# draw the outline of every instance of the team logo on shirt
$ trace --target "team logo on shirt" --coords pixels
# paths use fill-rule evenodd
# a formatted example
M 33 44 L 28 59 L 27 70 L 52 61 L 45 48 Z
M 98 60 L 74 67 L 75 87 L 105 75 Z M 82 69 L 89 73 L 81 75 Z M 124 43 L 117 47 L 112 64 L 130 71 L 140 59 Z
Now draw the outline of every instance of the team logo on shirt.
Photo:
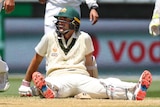
M 57 52 L 57 49 L 55 48 L 53 48 L 53 52 Z
M 52 51 L 51 56 L 56 57 L 58 56 L 57 49 L 55 48 L 52 49 L 53 53 Z

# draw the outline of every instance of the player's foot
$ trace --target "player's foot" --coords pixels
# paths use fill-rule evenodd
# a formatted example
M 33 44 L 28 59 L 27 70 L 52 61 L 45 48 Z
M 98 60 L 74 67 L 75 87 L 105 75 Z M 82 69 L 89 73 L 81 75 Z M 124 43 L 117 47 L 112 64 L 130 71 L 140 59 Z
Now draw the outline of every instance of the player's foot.
M 54 92 L 47 86 L 43 76 L 40 72 L 34 72 L 32 75 L 32 79 L 34 83 L 34 84 L 40 91 L 40 93 L 44 96 L 42 97 L 49 98 L 54 98 Z
M 5 82 L 7 83 L 0 84 L 0 91 L 7 91 L 9 89 L 10 85 L 10 83 L 9 82 Z
M 141 74 L 138 85 L 134 93 L 135 97 L 135 100 L 143 100 L 146 96 L 146 92 L 150 85 L 151 85 L 152 81 L 152 74 L 147 70 L 146 70 Z
M 0 91 L 7 91 L 9 89 L 10 85 L 8 78 L 8 73 L 4 72 L 5 73 L 0 73 Z
M 5 91 L 9 89 L 10 85 L 9 81 L 7 81 L 5 85 L 4 90 Z

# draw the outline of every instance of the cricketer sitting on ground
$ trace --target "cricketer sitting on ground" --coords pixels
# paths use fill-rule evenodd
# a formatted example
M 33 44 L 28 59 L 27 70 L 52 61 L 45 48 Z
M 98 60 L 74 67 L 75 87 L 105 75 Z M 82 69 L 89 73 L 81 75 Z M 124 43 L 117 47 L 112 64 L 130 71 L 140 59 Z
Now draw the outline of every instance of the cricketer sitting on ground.
M 69 97 L 82 98 L 92 98 L 106 99 L 137 100 L 143 100 L 146 96 L 147 90 L 152 82 L 152 75 L 149 70 L 144 70 L 141 75 L 137 83 L 122 81 L 117 78 L 110 77 L 106 78 L 97 78 L 93 77 L 93 70 L 96 68 L 93 62 L 93 56 L 94 48 L 91 36 L 87 33 L 79 29 L 80 25 L 80 16 L 78 12 L 74 8 L 70 7 L 66 7 L 61 10 L 57 16 L 53 16 L 58 19 L 56 23 L 57 30 L 44 35 L 40 40 L 40 41 L 35 48 L 35 54 L 32 59 L 29 65 L 25 76 L 23 80 L 22 78 L 22 83 L 18 89 L 20 96 L 32 96 L 31 86 L 31 80 L 40 92 L 41 96 L 44 98 L 65 98 Z M 43 59 L 47 60 L 46 61 L 46 74 L 45 76 L 36 70 L 38 70 L 39 66 Z

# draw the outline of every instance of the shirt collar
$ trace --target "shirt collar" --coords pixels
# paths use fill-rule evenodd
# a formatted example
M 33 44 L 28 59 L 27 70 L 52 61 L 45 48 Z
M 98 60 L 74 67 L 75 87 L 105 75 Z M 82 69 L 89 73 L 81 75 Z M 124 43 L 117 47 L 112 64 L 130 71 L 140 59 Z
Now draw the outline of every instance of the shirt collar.
M 78 32 L 76 33 L 74 32 L 71 37 L 72 38 L 73 38 L 77 39 L 78 37 Z M 63 36 L 61 37 L 58 36 L 58 40 L 59 39 L 65 38 Z

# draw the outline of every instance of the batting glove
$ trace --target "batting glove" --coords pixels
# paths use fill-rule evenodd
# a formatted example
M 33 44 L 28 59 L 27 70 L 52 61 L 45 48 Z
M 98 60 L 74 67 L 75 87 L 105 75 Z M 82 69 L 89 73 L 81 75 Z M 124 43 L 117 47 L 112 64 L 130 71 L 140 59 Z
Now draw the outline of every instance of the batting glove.
M 22 80 L 22 84 L 19 88 L 19 93 L 21 97 L 27 96 L 31 97 L 29 96 L 32 96 L 32 91 L 30 86 L 30 82 L 26 81 L 27 80 Z
M 150 23 L 149 28 L 149 32 L 152 36 L 156 36 L 160 35 L 160 18 L 158 14 L 154 14 Z

